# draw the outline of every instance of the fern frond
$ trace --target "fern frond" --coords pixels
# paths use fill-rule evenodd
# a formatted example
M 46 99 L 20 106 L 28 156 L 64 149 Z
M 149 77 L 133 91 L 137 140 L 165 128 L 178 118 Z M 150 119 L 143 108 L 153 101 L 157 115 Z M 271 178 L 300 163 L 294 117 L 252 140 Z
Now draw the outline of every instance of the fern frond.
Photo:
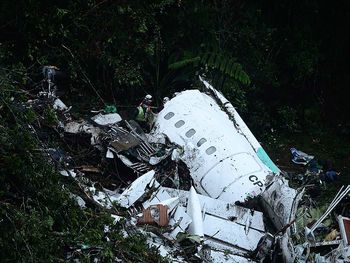
M 191 55 L 187 53 L 187 58 L 185 58 L 169 65 L 169 69 L 178 69 L 186 66 L 191 64 L 196 65 L 203 64 L 201 65 L 207 66 L 218 71 L 223 74 L 228 76 L 233 79 L 245 85 L 250 85 L 250 79 L 247 73 L 243 69 L 242 65 L 236 61 L 236 59 L 226 52 L 223 51 L 216 48 L 208 48 L 203 52 L 199 53 L 198 55 L 193 57 L 188 57 Z
M 200 58 L 198 55 L 197 57 L 185 59 L 176 62 L 168 65 L 169 69 L 172 69 L 173 70 L 181 68 L 190 64 L 192 64 L 200 60 Z

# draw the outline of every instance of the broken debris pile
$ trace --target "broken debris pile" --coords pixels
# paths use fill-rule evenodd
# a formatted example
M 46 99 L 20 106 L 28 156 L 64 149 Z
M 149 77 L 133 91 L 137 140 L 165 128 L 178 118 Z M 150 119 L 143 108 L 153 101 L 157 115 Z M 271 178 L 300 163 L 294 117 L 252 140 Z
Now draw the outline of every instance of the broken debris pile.
M 79 191 L 71 194 L 82 208 L 89 204 L 110 209 L 116 219 L 116 224 L 123 223 L 130 231 L 123 234 L 140 233 L 148 236 L 149 245 L 157 247 L 161 255 L 175 262 L 201 261 L 208 262 L 241 262 L 264 261 L 309 262 L 311 258 L 317 262 L 345 262 L 349 257 L 349 218 L 339 215 L 337 224 L 339 231 L 333 228 L 324 240 L 312 239 L 323 221 L 348 192 L 340 192 L 325 215 L 320 214 L 317 223 L 302 220 L 311 209 L 311 202 L 306 202 L 307 190 L 290 188 L 288 182 L 281 174 L 230 103 L 217 91 L 206 82 L 207 94 L 196 90 L 190 90 L 177 94 L 173 99 L 166 101 L 163 110 L 158 114 L 151 132 L 147 135 L 134 120 L 124 120 L 117 112 L 102 113 L 83 119 L 75 119 L 71 111 L 55 94 L 49 81 L 49 88 L 36 101 L 45 100 L 53 105 L 59 119 L 56 129 L 65 143 L 66 154 L 59 149 L 50 151 L 61 156 L 54 161 L 59 171 L 79 186 Z M 318 252 L 316 247 L 333 246 L 327 253 Z M 271 224 L 266 224 L 267 218 Z

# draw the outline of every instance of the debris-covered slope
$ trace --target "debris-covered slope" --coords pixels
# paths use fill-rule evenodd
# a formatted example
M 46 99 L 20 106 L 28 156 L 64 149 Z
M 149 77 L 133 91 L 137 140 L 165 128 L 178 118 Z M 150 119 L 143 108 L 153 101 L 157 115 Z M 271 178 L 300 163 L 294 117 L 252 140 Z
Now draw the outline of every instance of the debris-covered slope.
M 334 262 L 333 258 L 344 261 L 349 255 L 348 233 L 349 223 L 346 212 L 331 214 L 336 206 L 347 196 L 350 188 L 345 187 L 339 191 L 330 206 L 310 220 L 304 217 L 316 207 L 308 196 L 307 185 L 301 183 L 300 188 L 291 188 L 284 174 L 273 163 L 237 112 L 224 96 L 203 80 L 205 92 L 197 90 L 186 90 L 165 101 L 162 109 L 158 114 L 154 113 L 149 123 L 139 123 L 133 120 L 123 119 L 117 112 L 93 111 L 83 116 L 77 114 L 56 96 L 57 87 L 54 80 L 57 68 L 47 66 L 44 80 L 33 90 L 16 89 L 8 82 L 8 88 L 2 90 L 1 113 L 1 147 L 0 166 L 2 174 L 1 210 L 3 235 L 0 240 L 4 257 L 10 261 L 27 258 L 31 261 L 81 260 L 101 262 L 278 262 L 310 262 Z M 322 223 L 327 217 L 332 222 L 327 229 Z
M 23 72 L 1 70 L 0 75 L 1 84 L 0 91 L 0 230 L 0 256 L 2 262 L 49 262 L 72 261 L 77 259 L 81 262 L 90 262 L 96 259 L 102 262 L 163 262 L 156 249 L 149 247 L 146 242 L 146 238 L 140 232 L 130 235 L 125 235 L 124 231 L 129 231 L 124 222 L 114 223 L 114 218 L 110 216 L 114 210 L 101 206 L 85 193 L 78 182 L 70 180 L 58 173 L 61 167 L 78 160 L 84 152 L 73 152 L 74 144 L 66 145 L 62 142 L 59 131 L 60 122 L 66 116 L 65 107 L 55 110 L 54 106 L 55 96 L 48 96 L 47 79 L 29 91 L 15 80 L 26 77 Z M 71 147 L 74 157 L 69 155 L 66 151 L 65 147 Z M 47 92 L 39 94 L 40 90 Z

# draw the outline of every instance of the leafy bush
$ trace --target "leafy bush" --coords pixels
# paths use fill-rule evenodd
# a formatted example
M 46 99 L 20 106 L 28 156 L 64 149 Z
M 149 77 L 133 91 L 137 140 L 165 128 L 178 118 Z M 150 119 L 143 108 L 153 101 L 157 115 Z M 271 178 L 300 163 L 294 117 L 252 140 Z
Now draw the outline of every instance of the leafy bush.
M 26 103 L 28 99 L 27 92 L 22 85 L 17 85 L 12 71 L 5 71 L 0 74 L 0 132 L 0 236 L 0 256 L 3 262 L 57 262 L 78 259 L 82 262 L 91 262 L 95 257 L 104 262 L 114 262 L 115 258 L 121 258 L 125 262 L 162 262 L 163 260 L 155 249 L 150 249 L 146 243 L 145 237 L 140 235 L 130 236 L 126 238 L 121 234 L 124 225 L 113 223 L 110 211 L 97 207 L 90 206 L 83 210 L 78 205 L 71 197 L 70 193 L 75 191 L 75 185 L 71 182 L 67 182 L 55 171 L 53 163 L 44 153 L 45 146 L 37 137 L 38 128 L 45 123 L 52 125 L 56 123 L 57 117 L 52 108 L 44 108 L 43 120 L 35 118 L 39 115 Z M 110 233 L 105 232 L 105 225 L 110 226 Z M 105 238 L 107 234 L 110 241 Z M 37 122 L 41 122 L 40 126 Z

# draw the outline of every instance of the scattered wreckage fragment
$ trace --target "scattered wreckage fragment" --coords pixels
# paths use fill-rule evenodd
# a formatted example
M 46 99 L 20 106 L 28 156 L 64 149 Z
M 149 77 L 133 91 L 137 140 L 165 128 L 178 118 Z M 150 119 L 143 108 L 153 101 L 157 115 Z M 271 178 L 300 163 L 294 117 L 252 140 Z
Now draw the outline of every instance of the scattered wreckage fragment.
M 275 224 L 276 229 L 281 230 L 285 227 L 292 223 L 295 218 L 297 211 L 298 205 L 304 193 L 304 189 L 298 192 L 298 191 L 290 187 L 287 180 L 281 176 L 276 176 L 271 179 L 271 183 L 266 186 L 266 190 L 261 194 L 261 201 L 265 211 L 269 216 L 270 220 Z M 289 232 L 290 228 L 285 229 Z M 293 227 L 293 225 L 290 226 Z
M 309 163 L 310 161 L 314 159 L 314 156 L 310 155 L 307 154 L 301 151 L 296 149 L 297 148 L 292 148 L 290 149 L 292 156 L 292 161 L 296 164 L 300 164 L 305 165 Z
M 150 171 L 137 179 L 126 189 L 119 196 L 115 197 L 107 191 L 95 191 L 93 196 L 94 200 L 107 207 L 111 206 L 110 200 L 112 200 L 121 206 L 129 209 L 144 200 L 142 213 L 138 215 L 138 225 L 150 224 L 162 227 L 168 227 L 163 230 L 163 237 L 167 239 L 175 241 L 179 237 L 179 233 L 187 233 L 194 237 L 199 237 L 198 242 L 203 243 L 206 247 L 210 247 L 210 257 L 216 262 L 216 258 L 222 258 L 224 254 L 229 258 L 237 258 L 250 257 L 250 255 L 258 246 L 260 240 L 264 238 L 266 234 L 262 213 L 242 207 L 223 201 L 211 198 L 207 196 L 197 194 L 193 187 L 189 191 L 173 189 L 160 186 L 154 177 L 155 175 L 154 171 Z
M 114 113 L 104 114 L 99 113 L 99 114 L 91 118 L 96 124 L 104 126 L 108 125 L 112 125 L 117 123 L 121 121 L 122 119 L 118 113 Z
M 128 208 L 131 206 L 146 193 L 148 188 L 150 189 L 159 186 L 159 184 L 154 177 L 155 173 L 152 169 L 152 171 L 148 172 L 135 180 L 119 197 L 116 201 L 119 205 L 123 207 Z

